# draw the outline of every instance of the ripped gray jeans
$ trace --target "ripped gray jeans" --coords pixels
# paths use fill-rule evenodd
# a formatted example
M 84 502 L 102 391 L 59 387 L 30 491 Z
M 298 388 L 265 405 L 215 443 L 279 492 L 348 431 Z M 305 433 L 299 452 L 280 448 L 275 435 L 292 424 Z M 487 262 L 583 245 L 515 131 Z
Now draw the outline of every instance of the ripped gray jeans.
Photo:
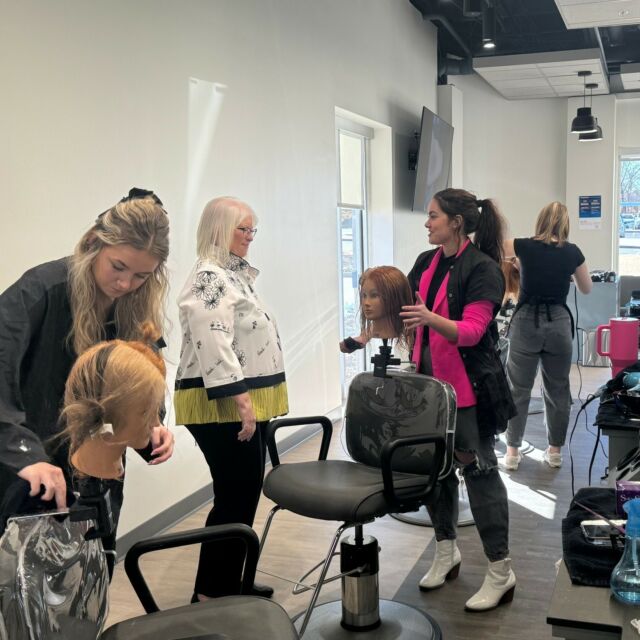
M 468 465 L 457 464 L 461 469 L 469 498 L 470 507 L 486 556 L 491 563 L 509 557 L 509 519 L 507 490 L 499 474 L 497 460 L 494 449 L 495 436 L 480 437 L 477 423 L 476 406 L 458 409 L 456 422 L 455 449 L 461 452 L 476 453 L 475 461 Z M 458 477 L 453 470 L 441 483 L 438 498 L 428 509 L 437 540 L 456 539 L 456 534 L 458 515 Z M 430 357 L 425 358 L 425 347 L 420 370 L 423 374 L 431 375 Z
M 478 433 L 475 407 L 458 409 L 457 415 L 455 447 L 458 451 L 475 452 L 477 460 L 467 465 L 460 465 L 469 498 L 470 506 L 485 554 L 490 562 L 501 560 L 509 556 L 509 545 L 508 538 L 509 520 L 507 491 L 499 474 L 494 448 L 495 440 L 494 436 L 480 437 Z M 436 501 L 428 510 L 436 535 L 436 540 L 455 539 L 458 516 L 458 476 L 453 472 L 441 482 L 439 495 Z M 475 436 L 468 432 L 475 432 Z

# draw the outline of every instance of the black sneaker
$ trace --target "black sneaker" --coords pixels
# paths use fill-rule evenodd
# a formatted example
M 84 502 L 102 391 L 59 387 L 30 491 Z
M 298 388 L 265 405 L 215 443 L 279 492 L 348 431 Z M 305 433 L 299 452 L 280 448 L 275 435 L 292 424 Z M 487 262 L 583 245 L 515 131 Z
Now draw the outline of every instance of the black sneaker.
M 273 596 L 274 590 L 271 586 L 260 584 L 255 581 L 249 595 L 260 596 L 266 598 L 270 598 Z

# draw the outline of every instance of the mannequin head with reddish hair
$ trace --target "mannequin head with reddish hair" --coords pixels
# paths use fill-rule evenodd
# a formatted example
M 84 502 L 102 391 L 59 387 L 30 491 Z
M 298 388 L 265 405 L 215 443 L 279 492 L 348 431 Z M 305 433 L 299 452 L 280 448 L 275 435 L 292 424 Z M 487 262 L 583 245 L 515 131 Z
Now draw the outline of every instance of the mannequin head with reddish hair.
M 360 301 L 360 315 L 362 332 L 369 338 L 373 337 L 384 338 L 396 338 L 404 347 L 409 348 L 412 340 L 413 332 L 406 329 L 399 315 L 403 305 L 413 305 L 413 297 L 409 283 L 405 275 L 398 268 L 391 266 L 380 266 L 368 269 L 361 275 L 359 283 Z

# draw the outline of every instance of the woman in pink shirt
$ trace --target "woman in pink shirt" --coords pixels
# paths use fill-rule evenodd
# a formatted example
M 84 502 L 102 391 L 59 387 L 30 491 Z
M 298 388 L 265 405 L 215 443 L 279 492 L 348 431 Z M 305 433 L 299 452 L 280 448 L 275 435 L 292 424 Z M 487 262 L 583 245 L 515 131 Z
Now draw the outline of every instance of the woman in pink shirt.
M 516 580 L 512 570 L 508 544 L 508 502 L 506 489 L 500 477 L 494 447 L 496 434 L 504 431 L 514 409 L 505 374 L 496 350 L 497 331 L 493 320 L 503 299 L 505 284 L 500 268 L 503 230 L 502 218 L 492 200 L 477 200 L 473 194 L 459 189 L 447 189 L 437 193 L 429 204 L 426 226 L 430 243 L 439 247 L 420 254 L 408 277 L 416 296 L 416 304 L 403 307 L 402 316 L 407 327 L 417 329 L 412 357 L 419 371 L 449 383 L 456 390 L 457 410 L 455 445 L 456 461 L 464 476 L 472 512 L 489 564 L 482 588 L 465 603 L 468 610 L 481 611 L 491 609 L 512 599 Z M 429 511 L 436 535 L 436 551 L 432 566 L 420 582 L 420 589 L 426 591 L 442 586 L 446 580 L 457 577 L 462 558 L 456 544 L 456 530 L 458 499 L 458 479 L 453 472 L 443 483 L 438 501 Z

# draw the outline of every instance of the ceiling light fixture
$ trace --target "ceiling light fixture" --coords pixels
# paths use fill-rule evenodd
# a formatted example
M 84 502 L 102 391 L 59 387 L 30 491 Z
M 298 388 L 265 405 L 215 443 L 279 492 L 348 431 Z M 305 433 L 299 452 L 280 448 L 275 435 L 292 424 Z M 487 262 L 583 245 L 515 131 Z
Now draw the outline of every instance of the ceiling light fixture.
M 478 17 L 482 15 L 482 0 L 463 0 L 463 15 L 466 17 Z
M 591 75 L 591 71 L 579 71 L 578 76 L 583 78 L 584 87 L 583 88 L 583 107 L 577 109 L 577 115 L 573 120 L 571 126 L 571 133 L 584 134 L 595 133 L 597 130 L 597 124 L 596 120 L 591 113 L 591 107 L 586 107 L 586 78 Z
M 486 5 L 483 9 L 482 16 L 482 36 L 483 48 L 488 49 L 492 49 L 496 47 L 496 18 L 495 7 Z
M 586 133 L 581 133 L 579 136 L 579 142 L 586 142 L 599 141 L 603 139 L 602 129 L 597 123 L 597 118 L 594 118 L 595 122 L 596 129 L 594 132 Z M 592 94 L 594 89 L 597 89 L 598 85 L 597 83 L 587 83 L 586 88 L 590 90 L 590 108 L 592 104 Z

